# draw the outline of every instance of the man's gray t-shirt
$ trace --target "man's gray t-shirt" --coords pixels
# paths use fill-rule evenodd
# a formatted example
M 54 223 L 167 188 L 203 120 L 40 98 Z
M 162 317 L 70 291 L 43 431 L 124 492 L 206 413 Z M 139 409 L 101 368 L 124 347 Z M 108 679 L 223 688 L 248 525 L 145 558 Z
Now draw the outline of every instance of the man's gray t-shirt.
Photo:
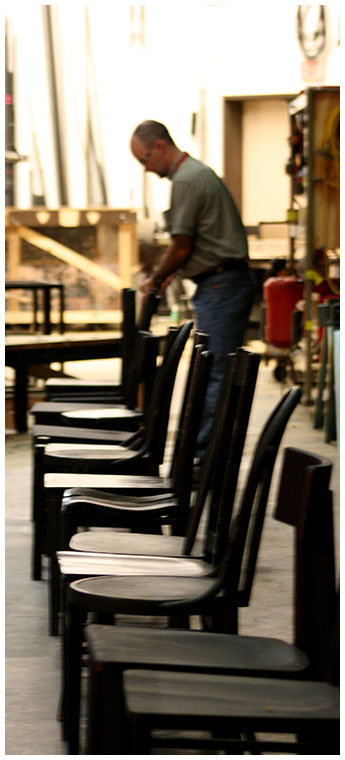
M 248 256 L 248 248 L 246 234 L 239 214 L 231 195 L 225 185 L 212 169 L 189 155 L 171 176 L 172 185 L 171 206 L 168 215 L 169 230 L 172 237 L 176 235 L 186 235 L 193 238 L 193 247 L 191 256 L 181 271 L 182 276 L 191 277 L 224 263 L 229 259 L 246 260 Z

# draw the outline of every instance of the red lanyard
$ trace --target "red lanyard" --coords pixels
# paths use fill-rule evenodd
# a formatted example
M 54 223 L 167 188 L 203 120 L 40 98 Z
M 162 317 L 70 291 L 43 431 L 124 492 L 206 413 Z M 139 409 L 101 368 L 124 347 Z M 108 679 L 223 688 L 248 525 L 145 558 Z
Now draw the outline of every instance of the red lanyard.
M 189 155 L 188 152 L 184 152 L 179 159 L 176 165 L 173 173 L 175 173 L 179 167 L 188 156 Z

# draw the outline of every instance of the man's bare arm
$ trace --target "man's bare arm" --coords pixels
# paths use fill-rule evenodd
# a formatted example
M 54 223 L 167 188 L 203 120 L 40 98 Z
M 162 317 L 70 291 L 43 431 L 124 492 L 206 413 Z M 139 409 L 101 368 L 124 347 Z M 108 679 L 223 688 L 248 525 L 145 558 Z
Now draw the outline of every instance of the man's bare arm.
M 147 279 L 142 283 L 141 288 L 144 297 L 152 290 L 157 290 L 161 293 L 170 282 L 177 271 L 186 263 L 190 256 L 192 251 L 192 237 L 181 235 L 177 235 L 172 238 L 167 251 L 157 270 L 153 276 Z

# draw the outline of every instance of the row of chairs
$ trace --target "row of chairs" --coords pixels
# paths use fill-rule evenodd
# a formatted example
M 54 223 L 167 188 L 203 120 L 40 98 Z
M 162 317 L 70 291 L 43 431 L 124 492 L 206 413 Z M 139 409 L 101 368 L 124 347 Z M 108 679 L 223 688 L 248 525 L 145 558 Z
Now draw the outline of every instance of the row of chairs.
M 157 745 L 156 728 L 209 729 L 208 737 L 184 739 L 187 746 L 225 749 L 231 740 L 254 749 L 252 731 L 281 731 L 283 723 L 309 747 L 311 731 L 317 726 L 317 743 L 324 740 L 333 748 L 337 741 L 337 689 L 328 688 L 329 703 L 321 708 L 324 684 L 301 687 L 320 698 L 314 709 L 308 700 L 302 717 L 297 696 L 290 700 L 290 714 L 278 718 L 278 696 L 272 709 L 263 710 L 266 728 L 250 726 L 250 689 L 276 690 L 280 677 L 289 678 L 289 689 L 298 690 L 296 678 L 326 679 L 325 653 L 335 608 L 334 555 L 332 539 L 332 507 L 329 486 L 331 463 L 290 447 L 285 453 L 277 504 L 277 518 L 296 528 L 296 622 L 295 645 L 238 635 L 238 608 L 249 602 L 274 465 L 286 425 L 301 396 L 300 388 L 289 389 L 272 413 L 260 434 L 243 490 L 238 495 L 237 482 L 259 364 L 259 356 L 243 349 L 228 357 L 227 370 L 220 396 L 212 435 L 196 495 L 192 489 L 193 453 L 212 358 L 205 349 L 206 336 L 195 337 L 169 479 L 158 475 L 163 453 L 152 463 L 152 449 L 159 439 L 164 448 L 172 392 L 180 356 L 193 326 L 189 322 L 170 336 L 164 359 L 157 373 L 140 431 L 107 449 L 108 436 L 95 449 L 92 427 L 85 427 L 96 411 L 102 421 L 102 409 L 61 410 L 50 425 L 38 418 L 34 427 L 34 527 L 33 578 L 40 577 L 41 556 L 48 551 L 50 562 L 50 633 L 58 633 L 61 610 L 63 650 L 63 683 L 60 714 L 70 754 L 79 753 L 81 656 L 84 628 L 90 653 L 90 681 L 88 717 L 88 754 L 147 753 Z M 103 621 L 121 615 L 166 617 L 169 629 L 104 625 Z M 231 715 L 230 702 L 241 712 L 242 689 L 249 706 L 241 721 Z M 111 417 L 111 407 L 103 408 L 114 429 L 104 431 L 116 437 L 118 416 Z M 198 615 L 203 632 L 185 631 L 194 615 Z M 174 734 L 158 742 L 158 746 L 183 746 Z M 103 625 L 84 625 L 90 611 L 99 616 Z M 127 529 L 131 532 L 83 530 L 92 526 Z M 143 338 L 137 330 L 134 342 L 150 345 L 150 333 Z M 77 428 L 72 411 L 82 416 L 84 427 Z M 201 517 L 205 523 L 203 542 L 198 541 Z M 323 708 L 329 719 L 317 724 Z M 162 526 L 170 525 L 170 535 L 162 535 Z M 274 688 L 264 680 L 274 675 Z M 317 546 L 321 533 L 327 540 Z M 208 694 L 215 692 L 215 706 Z M 73 429 L 73 437 L 63 436 Z M 322 591 L 316 586 L 322 578 Z

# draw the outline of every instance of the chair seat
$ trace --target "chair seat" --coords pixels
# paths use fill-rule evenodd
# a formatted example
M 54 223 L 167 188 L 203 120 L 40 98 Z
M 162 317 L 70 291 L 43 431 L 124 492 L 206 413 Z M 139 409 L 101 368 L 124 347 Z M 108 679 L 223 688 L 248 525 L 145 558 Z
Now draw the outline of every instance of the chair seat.
M 171 720 L 177 728 L 176 720 L 179 716 L 185 727 L 192 727 L 188 720 L 193 720 L 193 728 L 207 728 L 211 718 L 213 727 L 226 725 L 227 731 L 246 729 L 253 729 L 254 720 L 260 721 L 261 730 L 296 732 L 308 727 L 317 720 L 321 730 L 323 724 L 333 719 L 335 726 L 339 720 L 339 688 L 322 682 L 225 676 L 155 671 L 131 670 L 124 673 L 125 698 L 130 715 L 146 719 L 154 715 L 154 727 L 168 727 Z
M 142 576 L 110 576 L 92 577 L 75 581 L 71 583 L 67 592 L 69 600 L 73 605 L 75 599 L 79 607 L 87 608 L 88 610 L 127 614 L 169 615 L 170 611 L 182 602 L 186 605 L 197 597 L 199 602 L 198 610 L 200 610 L 200 596 L 211 591 L 215 584 L 213 578 L 203 577 L 184 577 Z M 191 612 L 184 610 L 185 614 L 193 614 L 191 607 Z
M 157 489 L 164 491 L 171 491 L 171 483 L 164 484 L 160 478 L 147 476 L 135 475 L 110 475 L 104 474 L 50 473 L 44 475 L 44 487 L 48 489 L 61 489 L 63 490 L 72 488 L 89 489 L 103 489 L 106 491 L 127 492 L 132 489 L 137 489 L 139 493 L 143 491 L 157 491 Z
M 47 437 L 53 441 L 59 443 L 72 442 L 79 443 L 83 441 L 90 442 L 110 443 L 123 444 L 133 436 L 133 433 L 129 431 L 116 431 L 97 429 L 91 429 L 61 425 L 42 425 L 38 424 L 33 426 L 32 431 L 32 436 L 35 442 L 38 442 L 38 439 L 41 435 Z
M 74 551 L 117 553 L 124 554 L 135 554 L 159 556 L 178 557 L 183 556 L 183 550 L 185 538 L 178 536 L 172 536 L 128 533 L 123 533 L 116 531 L 91 531 L 77 533 L 71 538 L 69 546 Z M 196 556 L 201 557 L 203 553 L 201 542 L 198 542 L 192 549 L 192 556 Z
M 132 410 L 122 406 L 111 406 L 107 407 L 105 406 L 102 408 L 100 404 L 98 408 L 86 408 L 86 405 L 79 404 L 79 408 L 70 411 L 65 408 L 62 412 L 62 417 L 70 418 L 78 420 L 83 419 L 88 419 L 92 420 L 96 419 L 100 420 L 107 419 L 112 419 L 117 420 L 122 417 L 131 418 L 143 417 L 143 413 L 139 410 Z M 61 406 L 65 406 L 62 403 Z
M 77 388 L 103 388 L 103 387 L 116 390 L 121 388 L 121 384 L 109 379 L 98 380 L 96 379 L 92 381 L 78 378 L 70 378 L 57 378 L 59 379 L 51 378 L 47 379 L 45 386 L 46 388 L 51 389 L 58 388 L 62 393 L 64 389 Z
M 125 489 L 123 494 L 108 493 L 92 489 L 80 489 L 76 488 L 70 489 L 66 489 L 64 493 L 64 498 L 68 499 L 68 505 L 75 505 L 79 503 L 87 504 L 89 502 L 97 506 L 101 506 L 112 509 L 123 508 L 133 509 L 134 508 L 157 508 L 162 502 L 166 506 L 170 504 L 177 507 L 177 500 L 175 496 L 171 491 L 171 481 L 154 477 L 150 478 L 150 486 L 154 493 L 150 495 L 142 496 L 138 496 L 131 493 L 139 484 L 139 476 L 126 476 L 126 480 L 122 475 L 118 485 L 123 486 L 127 486 L 128 496 Z
M 128 576 L 142 575 L 184 577 L 196 577 L 207 575 L 211 569 L 209 563 L 197 558 L 171 557 L 167 556 L 161 557 L 154 557 L 138 555 L 133 556 L 124 554 L 118 554 L 114 555 L 109 553 L 62 551 L 58 551 L 57 554 L 60 570 L 64 575 L 79 575 L 83 576 L 94 575 Z
M 108 409 L 113 411 L 114 416 L 129 412 L 132 414 L 137 413 L 138 410 L 128 410 L 124 404 L 101 403 L 93 402 L 88 403 L 84 401 L 79 402 L 77 401 L 68 402 L 64 401 L 39 401 L 34 404 L 30 410 L 30 413 L 34 416 L 38 416 L 42 413 L 48 414 L 65 413 L 73 413 L 71 412 L 81 413 L 82 416 L 93 411 L 100 414 Z
M 92 443 L 82 444 L 77 443 L 63 444 L 51 443 L 46 445 L 45 450 L 45 457 L 61 459 L 96 460 L 108 460 L 132 458 L 135 454 L 134 450 L 125 447 L 118 444 L 90 444 Z
M 73 419 L 78 426 L 89 427 L 94 427 L 99 426 L 107 428 L 111 427 L 122 430 L 131 431 L 136 431 L 144 418 L 143 412 L 137 409 L 129 409 L 122 405 L 117 406 L 109 402 L 96 403 L 57 401 L 44 401 L 42 402 L 36 402 L 30 410 L 30 414 L 34 417 L 35 424 L 48 425 L 51 423 L 60 425 L 73 425 Z M 106 414 L 107 410 L 113 413 L 110 416 Z
M 94 624 L 87 626 L 86 632 L 92 659 L 105 666 L 124 670 L 127 667 L 147 667 L 148 662 L 152 668 L 163 668 L 202 672 L 249 674 L 260 676 L 286 673 L 288 677 L 305 672 L 309 662 L 308 657 L 299 649 L 281 640 L 275 638 L 226 634 L 214 634 L 204 632 L 147 628 L 143 626 L 128 628 Z

